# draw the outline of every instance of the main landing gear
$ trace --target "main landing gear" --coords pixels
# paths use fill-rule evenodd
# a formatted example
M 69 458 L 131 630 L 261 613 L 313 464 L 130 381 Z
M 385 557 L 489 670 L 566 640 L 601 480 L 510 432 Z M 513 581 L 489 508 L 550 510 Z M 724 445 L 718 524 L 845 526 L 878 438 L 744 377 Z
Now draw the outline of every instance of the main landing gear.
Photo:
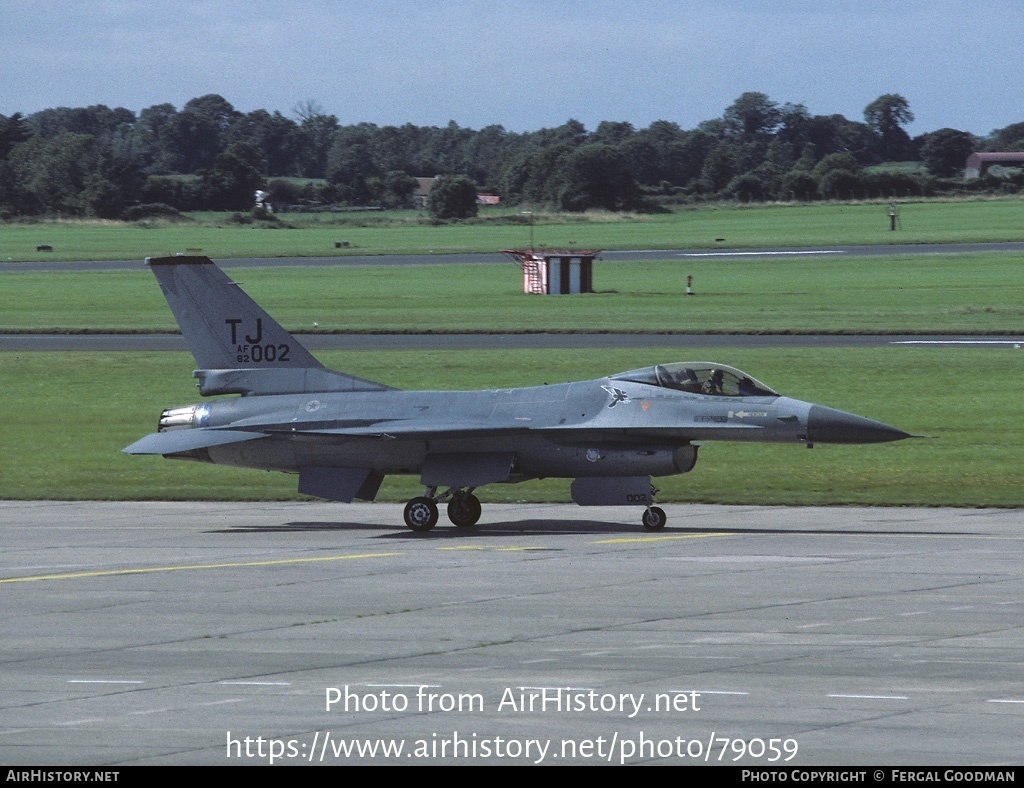
M 438 503 L 447 500 L 447 517 L 457 527 L 466 528 L 474 526 L 480 519 L 482 508 L 479 500 L 473 493 L 474 487 L 464 490 L 460 488 L 450 488 L 441 495 L 436 495 L 436 487 L 427 487 L 424 496 L 414 498 L 408 502 L 404 510 L 404 519 L 407 527 L 416 532 L 427 532 L 437 524 L 439 517 Z
M 411 499 L 406 505 L 404 511 L 404 522 L 410 530 L 417 532 L 427 532 L 434 528 L 439 519 L 439 503 L 447 501 L 447 517 L 458 528 L 469 528 L 475 526 L 481 517 L 481 503 L 473 493 L 475 488 L 449 488 L 438 496 L 436 487 L 426 487 L 424 495 Z M 641 518 L 643 528 L 650 532 L 660 531 L 666 526 L 667 516 L 664 510 L 658 506 L 648 505 Z M 657 491 L 655 487 L 651 487 L 651 498 Z

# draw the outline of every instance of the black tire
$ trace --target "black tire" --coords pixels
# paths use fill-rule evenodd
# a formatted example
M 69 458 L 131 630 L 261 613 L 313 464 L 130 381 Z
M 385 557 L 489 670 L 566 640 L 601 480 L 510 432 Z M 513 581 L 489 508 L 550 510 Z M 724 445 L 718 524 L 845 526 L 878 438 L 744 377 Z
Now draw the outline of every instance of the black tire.
M 480 518 L 482 511 L 480 502 L 477 497 L 469 492 L 452 498 L 447 507 L 447 516 L 456 527 L 471 527 L 476 525 Z
M 642 523 L 645 530 L 650 531 L 659 531 L 663 529 L 667 521 L 667 515 L 661 508 L 653 506 L 645 510 L 642 519 Z
M 437 505 L 432 499 L 424 497 L 417 497 L 410 500 L 406 505 L 404 511 L 404 518 L 406 526 L 415 532 L 426 532 L 432 529 L 437 523 L 439 514 Z

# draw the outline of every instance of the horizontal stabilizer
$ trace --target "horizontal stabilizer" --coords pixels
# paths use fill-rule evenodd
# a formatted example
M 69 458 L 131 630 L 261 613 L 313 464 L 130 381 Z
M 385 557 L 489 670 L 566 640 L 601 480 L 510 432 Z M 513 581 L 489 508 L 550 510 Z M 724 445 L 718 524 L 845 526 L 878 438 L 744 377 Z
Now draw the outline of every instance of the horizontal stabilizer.
M 152 433 L 121 450 L 127 454 L 144 454 L 167 455 L 220 445 L 252 440 L 267 437 L 266 433 L 237 430 L 191 429 Z

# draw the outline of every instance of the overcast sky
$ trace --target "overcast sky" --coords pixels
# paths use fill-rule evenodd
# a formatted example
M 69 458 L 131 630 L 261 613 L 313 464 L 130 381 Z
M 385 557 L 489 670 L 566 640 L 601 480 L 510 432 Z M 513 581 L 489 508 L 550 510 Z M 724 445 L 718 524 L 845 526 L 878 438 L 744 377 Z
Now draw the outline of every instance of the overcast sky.
M 979 134 L 1024 120 L 1024 0 L 277 0 L 177 0 L 91 0 L 87 2 L 0 0 L 0 114 L 29 113 L 50 107 L 101 104 L 134 110 L 168 102 L 180 109 L 191 97 L 219 93 L 242 112 L 261 108 L 290 115 L 300 101 L 311 99 L 343 123 L 442 125 L 451 120 L 474 129 L 496 123 L 514 131 L 534 130 L 576 118 L 592 131 L 601 120 L 626 120 L 639 129 L 661 118 L 689 128 L 720 115 L 742 92 L 760 91 L 779 103 L 802 103 L 813 114 L 840 114 L 863 121 L 863 108 L 885 92 L 904 95 L 917 119 L 907 130 L 914 135 L 949 126 Z

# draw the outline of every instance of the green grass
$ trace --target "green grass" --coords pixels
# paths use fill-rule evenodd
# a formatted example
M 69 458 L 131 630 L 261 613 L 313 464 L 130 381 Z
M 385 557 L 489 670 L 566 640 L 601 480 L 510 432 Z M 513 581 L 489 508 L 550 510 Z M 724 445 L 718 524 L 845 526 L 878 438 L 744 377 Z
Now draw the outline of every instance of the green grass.
M 594 295 L 567 297 L 524 296 L 515 266 L 461 266 L 262 269 L 231 272 L 247 291 L 292 330 L 344 331 L 571 331 L 1019 333 L 1024 322 L 1023 255 L 994 253 L 845 259 L 837 256 L 756 260 L 675 259 L 651 263 L 597 264 Z M 714 359 L 743 369 L 788 395 L 851 411 L 938 438 L 874 446 L 800 447 L 714 443 L 705 445 L 694 473 L 660 480 L 660 500 L 734 503 L 1024 506 L 1024 440 L 1014 412 L 1024 359 L 1014 350 L 892 348 L 864 350 L 716 350 Z M 6 409 L 0 423 L 0 499 L 297 499 L 294 477 L 121 454 L 119 449 L 153 429 L 161 408 L 196 401 L 190 356 L 176 353 L 6 353 L 0 353 Z M 764 206 L 702 209 L 649 217 L 538 217 L 537 243 L 614 249 L 862 243 L 1020 240 L 1024 234 L 1024 200 L 916 203 L 902 206 L 902 231 L 890 234 L 883 205 Z M 105 223 L 0 224 L 0 259 L 50 259 L 35 244 L 55 245 L 54 259 L 138 258 L 199 248 L 214 257 L 334 254 L 334 240 L 349 240 L 353 252 L 488 251 L 527 244 L 528 228 L 496 212 L 473 224 L 432 227 L 405 213 L 368 217 L 301 217 L 301 230 L 216 225 L 225 217 L 152 228 Z M 588 378 L 685 356 L 672 350 L 322 353 L 327 365 L 405 388 L 507 387 Z M 3 274 L 0 331 L 166 331 L 175 323 L 148 272 L 85 274 Z M 552 480 L 483 489 L 483 500 L 568 500 L 568 482 Z M 413 478 L 387 480 L 382 497 L 401 501 L 419 490 Z M 686 274 L 695 276 L 696 298 L 683 297 Z
M 286 214 L 280 218 L 295 229 L 236 225 L 224 214 L 197 214 L 195 221 L 184 223 L 142 223 L 133 225 L 101 221 L 55 221 L 0 224 L 0 262 L 17 260 L 78 259 L 137 259 L 198 249 L 215 258 L 236 257 L 319 256 L 341 254 L 485 252 L 528 245 L 529 231 L 516 207 L 484 211 L 479 220 L 435 227 L 414 211 L 332 215 Z M 1024 240 L 1024 201 L 1017 198 L 969 201 L 925 201 L 901 204 L 901 230 L 889 232 L 888 204 L 843 204 L 708 206 L 655 215 L 590 214 L 553 216 L 537 213 L 534 239 L 538 245 L 615 250 L 728 246 L 817 246 L 821 245 L 1009 241 Z M 39 244 L 51 244 L 54 252 L 36 252 Z M 348 241 L 348 249 L 335 250 L 335 242 Z
M 415 332 L 458 331 L 487 332 L 588 331 L 593 332 L 1018 333 L 1024 325 L 1024 254 L 986 253 L 849 258 L 839 256 L 743 259 L 681 258 L 658 262 L 595 264 L 595 294 L 566 297 L 523 295 L 517 266 L 479 265 L 232 269 L 248 293 L 291 330 L 329 332 Z M 150 272 L 12 273 L 0 275 L 4 304 L 0 317 L 0 331 L 172 331 L 177 327 Z M 687 274 L 694 276 L 696 297 L 683 297 Z
M 929 174 L 927 167 L 923 162 L 917 161 L 890 161 L 866 167 L 864 172 L 871 173 L 893 173 L 910 174 L 928 176 Z
M 788 395 L 854 412 L 937 438 L 871 446 L 819 446 L 810 452 L 802 447 L 713 443 L 703 446 L 697 468 L 691 474 L 659 480 L 660 500 L 760 504 L 870 504 L 889 505 L 1024 506 L 1024 433 L 1017 429 L 1016 392 L 1024 375 L 1024 354 L 1010 350 L 894 348 L 855 350 L 769 350 L 719 349 L 714 359 L 741 368 Z M 120 448 L 153 430 L 161 408 L 196 401 L 191 358 L 183 353 L 14 353 L 0 353 L 4 373 L 5 417 L 0 424 L 0 499 L 181 499 L 280 500 L 297 498 L 293 476 L 120 454 Z M 405 388 L 468 388 L 517 386 L 595 377 L 617 371 L 676 358 L 674 350 L 638 349 L 615 351 L 394 352 L 323 353 L 327 365 Z M 552 480 L 510 486 L 494 485 L 480 491 L 485 501 L 568 500 L 568 482 Z M 414 478 L 388 479 L 382 497 L 401 501 L 419 490 Z

